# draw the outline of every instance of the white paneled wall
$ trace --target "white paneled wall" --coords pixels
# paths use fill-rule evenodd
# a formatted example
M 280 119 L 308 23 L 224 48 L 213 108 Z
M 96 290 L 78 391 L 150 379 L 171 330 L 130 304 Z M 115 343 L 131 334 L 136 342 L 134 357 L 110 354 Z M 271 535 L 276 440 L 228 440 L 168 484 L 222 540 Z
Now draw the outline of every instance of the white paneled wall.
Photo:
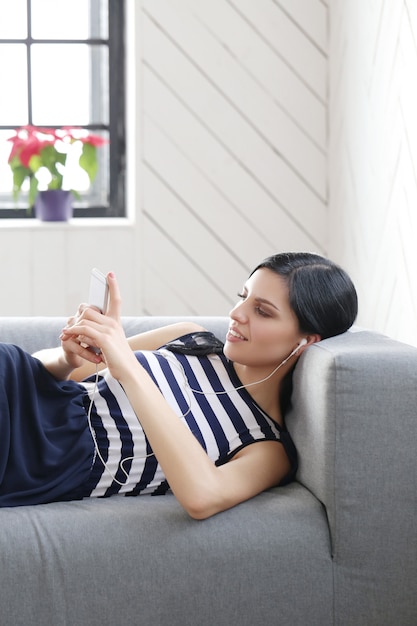
M 332 0 L 330 7 L 330 96 L 329 113 L 330 125 L 329 170 L 330 191 L 329 208 L 330 224 L 329 255 L 338 259 L 349 269 L 357 284 L 360 298 L 360 324 L 379 330 L 401 340 L 417 345 L 417 55 L 417 1 L 409 0 Z
M 250 268 L 267 255 L 281 250 L 307 250 L 325 253 L 327 222 L 327 3 L 320 0 L 129 0 L 128 39 L 130 43 L 128 114 L 129 209 L 133 220 L 124 222 L 73 223 L 65 225 L 0 224 L 0 289 L 3 315 L 67 314 L 86 297 L 90 267 L 115 270 L 121 280 L 126 314 L 226 314 Z
M 220 313 L 228 310 L 237 288 L 253 265 L 270 253 L 285 249 L 305 249 L 323 251 L 326 231 L 326 6 L 318 0 L 309 0 L 308 18 L 300 2 L 264 0 L 144 0 L 142 4 L 142 81 L 141 108 L 143 112 L 143 219 L 145 280 L 143 297 L 146 311 L 168 313 L 174 308 L 181 312 Z
M 126 314 L 223 314 L 228 310 L 249 269 L 266 255 L 284 249 L 317 251 L 335 258 L 351 272 L 361 296 L 359 322 L 417 346 L 417 0 L 127 0 L 129 53 L 128 138 L 129 220 L 106 222 L 102 220 L 65 224 L 0 224 L 0 290 L 2 315 L 68 314 L 87 296 L 89 268 L 115 269 L 121 283 Z
M 134 268 L 136 264 L 135 229 L 127 224 L 108 225 L 100 222 L 74 220 L 69 224 L 52 223 L 45 224 L 35 223 L 30 227 L 22 224 L 0 223 L 0 315 L 68 315 L 74 311 L 80 302 L 85 302 L 88 296 L 90 269 L 95 266 L 105 271 L 112 269 L 116 272 L 125 298 L 126 310 L 132 310 L 136 307 L 134 286 L 135 282 Z

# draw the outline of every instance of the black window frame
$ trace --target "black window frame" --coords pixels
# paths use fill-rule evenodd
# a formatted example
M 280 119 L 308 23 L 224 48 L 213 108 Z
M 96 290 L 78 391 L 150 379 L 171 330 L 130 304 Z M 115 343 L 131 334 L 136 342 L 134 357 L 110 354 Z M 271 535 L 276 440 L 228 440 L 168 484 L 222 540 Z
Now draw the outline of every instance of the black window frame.
M 126 191 L 125 187 L 126 175 L 125 84 L 125 60 L 126 56 L 125 39 L 125 0 L 108 0 L 108 39 L 104 39 L 93 37 L 81 40 L 73 39 L 57 40 L 39 39 L 34 40 L 31 36 L 31 0 L 26 0 L 27 7 L 28 35 L 25 39 L 0 39 L 0 43 L 22 43 L 26 45 L 28 64 L 28 111 L 29 117 L 28 124 L 32 125 L 32 94 L 30 64 L 30 45 L 41 43 L 70 43 L 99 44 L 108 46 L 109 70 L 109 124 L 91 124 L 82 126 L 92 132 L 104 130 L 108 132 L 110 142 L 109 147 L 109 194 L 107 206 L 90 205 L 86 207 L 74 207 L 74 217 L 98 218 L 103 217 L 115 218 L 126 217 Z M 25 208 L 2 208 L 0 199 L 0 219 L 33 219 L 33 211 L 29 211 Z M 0 125 L 0 130 L 14 130 L 16 126 Z M 45 124 L 50 129 L 58 126 Z

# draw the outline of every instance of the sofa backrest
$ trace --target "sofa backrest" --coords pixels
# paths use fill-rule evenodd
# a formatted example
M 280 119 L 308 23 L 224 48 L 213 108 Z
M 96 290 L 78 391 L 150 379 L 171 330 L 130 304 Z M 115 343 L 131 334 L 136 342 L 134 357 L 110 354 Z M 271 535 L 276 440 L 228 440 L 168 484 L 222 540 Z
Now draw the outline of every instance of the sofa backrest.
M 49 317 L 45 316 L 34 317 L 28 316 L 0 317 L 0 342 L 13 343 L 32 353 L 43 348 L 48 348 L 58 346 L 60 332 L 67 322 L 67 317 L 53 316 Z M 126 316 L 121 319 L 127 335 L 128 336 L 173 323 L 184 321 L 195 321 L 215 333 L 220 339 L 224 340 L 228 326 L 228 318 L 224 317 L 208 316 L 193 317 L 145 316 L 140 317 Z

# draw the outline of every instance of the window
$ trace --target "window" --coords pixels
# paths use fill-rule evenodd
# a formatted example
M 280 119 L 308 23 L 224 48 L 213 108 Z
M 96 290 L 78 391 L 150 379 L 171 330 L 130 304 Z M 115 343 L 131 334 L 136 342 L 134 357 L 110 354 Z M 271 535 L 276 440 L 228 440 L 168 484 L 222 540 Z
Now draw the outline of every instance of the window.
M 74 200 L 74 217 L 125 216 L 125 184 L 124 27 L 124 0 L 14 0 L 0 3 L 0 83 L 3 87 L 0 102 L 0 218 L 31 217 L 27 200 L 27 191 L 21 195 L 16 204 L 12 192 L 12 175 L 7 163 L 10 147 L 7 138 L 12 136 L 17 127 L 29 125 L 49 128 L 70 127 L 82 127 L 109 140 L 104 147 L 98 149 L 99 166 L 97 176 L 91 188 L 84 182 L 84 189 L 78 189 L 81 198 Z

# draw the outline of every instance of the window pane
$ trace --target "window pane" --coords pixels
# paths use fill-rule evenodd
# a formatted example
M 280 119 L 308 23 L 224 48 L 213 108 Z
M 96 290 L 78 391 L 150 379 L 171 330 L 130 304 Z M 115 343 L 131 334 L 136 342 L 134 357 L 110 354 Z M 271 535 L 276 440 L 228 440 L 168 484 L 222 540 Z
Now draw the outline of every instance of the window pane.
M 0 82 L 2 94 L 0 100 L 0 124 L 4 126 L 9 125 L 18 126 L 28 124 L 27 101 L 27 79 L 26 50 L 24 45 L 18 44 L 0 44 Z
M 32 0 L 32 36 L 36 39 L 86 39 L 90 37 L 96 37 L 107 38 L 108 34 L 107 3 L 102 0 Z
M 27 37 L 27 23 L 26 0 L 13 0 L 13 2 L 8 2 L 4 1 L 0 2 L 0 38 L 22 39 Z
M 105 46 L 89 46 L 81 44 L 35 44 L 32 48 L 33 121 L 35 125 L 53 125 L 84 126 L 90 124 L 107 123 L 107 103 L 102 101 L 102 93 L 108 93 L 108 52 Z M 95 66 L 96 57 L 99 61 L 99 65 Z M 92 67 L 95 71 L 92 75 Z
M 10 143 L 6 140 L 14 133 L 9 129 L 31 124 L 47 127 L 64 126 L 89 127 L 89 132 L 98 133 L 110 141 L 98 149 L 98 172 L 93 185 L 89 185 L 85 172 L 74 169 L 66 178 L 65 185 L 80 191 L 75 203 L 75 216 L 80 217 L 124 215 L 124 71 L 124 28 L 125 0 L 0 0 L 0 58 L 0 83 L 2 90 L 0 101 L 0 219 L 12 217 L 31 218 L 27 210 L 28 186 L 26 181 L 17 203 L 12 198 L 12 174 L 7 162 L 10 152 Z M 48 184 L 45 176 L 40 185 Z

